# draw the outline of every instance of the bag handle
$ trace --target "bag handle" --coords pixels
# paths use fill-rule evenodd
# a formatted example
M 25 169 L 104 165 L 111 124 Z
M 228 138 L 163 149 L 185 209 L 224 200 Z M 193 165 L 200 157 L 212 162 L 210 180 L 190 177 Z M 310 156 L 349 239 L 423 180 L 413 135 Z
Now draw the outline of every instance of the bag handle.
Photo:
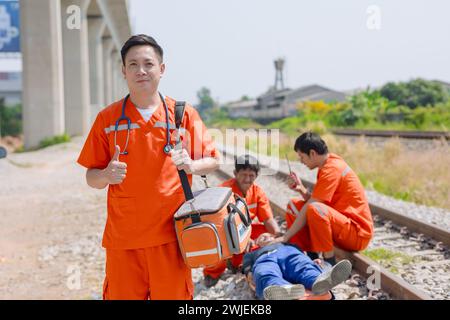
M 229 203 L 228 207 L 234 209 L 239 215 L 245 226 L 247 227 L 249 226 L 251 222 L 249 212 L 246 204 L 244 201 L 245 208 L 246 206 L 247 216 L 249 217 L 246 217 L 238 207 L 233 203 Z

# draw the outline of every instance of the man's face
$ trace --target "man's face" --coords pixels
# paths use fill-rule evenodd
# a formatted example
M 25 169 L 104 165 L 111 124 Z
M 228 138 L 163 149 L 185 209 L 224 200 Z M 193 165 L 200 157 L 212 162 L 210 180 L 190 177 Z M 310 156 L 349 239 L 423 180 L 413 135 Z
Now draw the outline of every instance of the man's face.
M 237 172 L 235 170 L 234 172 L 237 183 L 239 187 L 243 193 L 246 193 L 252 185 L 257 177 L 257 176 L 256 172 L 250 169 L 242 169 Z
M 153 47 L 146 45 L 136 46 L 129 49 L 125 58 L 125 66 L 122 67 L 122 71 L 127 82 L 130 92 L 155 91 L 158 87 L 160 79 L 165 70 L 165 64 L 160 62 L 160 59 Z
M 263 247 L 267 245 L 272 241 L 275 239 L 274 235 L 273 235 L 269 233 L 262 233 L 256 240 L 256 245 L 260 247 Z
M 316 152 L 313 150 L 311 150 L 309 155 L 300 151 L 297 151 L 297 154 L 301 162 L 311 170 L 312 170 L 317 167 L 317 165 L 315 159 Z

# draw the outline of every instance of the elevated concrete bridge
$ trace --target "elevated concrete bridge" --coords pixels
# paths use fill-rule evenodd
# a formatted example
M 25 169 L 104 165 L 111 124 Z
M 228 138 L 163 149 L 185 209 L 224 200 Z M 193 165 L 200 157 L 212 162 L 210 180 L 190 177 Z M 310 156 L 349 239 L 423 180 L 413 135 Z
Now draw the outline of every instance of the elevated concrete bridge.
M 127 91 L 125 82 L 121 73 L 121 64 L 120 49 L 131 34 L 127 0 L 20 0 L 21 24 L 21 48 L 23 60 L 23 117 L 25 148 L 36 147 L 42 139 L 66 133 L 70 135 L 86 135 L 92 122 L 101 108 L 125 95 Z

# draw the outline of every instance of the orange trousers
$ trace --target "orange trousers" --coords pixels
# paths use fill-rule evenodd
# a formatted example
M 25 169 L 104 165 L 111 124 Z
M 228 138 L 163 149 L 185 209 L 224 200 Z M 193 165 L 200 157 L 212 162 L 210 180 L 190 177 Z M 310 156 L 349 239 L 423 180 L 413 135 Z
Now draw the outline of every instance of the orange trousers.
M 177 242 L 172 242 L 162 245 L 148 248 L 127 250 L 113 249 L 106 249 L 106 275 L 103 287 L 103 300 L 109 300 L 192 300 L 193 296 L 193 286 L 191 274 L 191 270 L 186 266 L 181 255 Z
M 333 251 L 334 246 L 347 251 L 359 251 L 365 249 L 368 245 L 371 238 L 363 238 L 358 235 L 359 226 L 355 222 L 336 210 L 322 203 L 317 203 L 308 204 L 306 211 L 306 225 L 288 241 L 299 246 L 302 250 L 310 252 L 328 252 Z M 286 215 L 287 226 L 289 229 L 295 220 L 296 216 L 288 212 Z M 304 201 L 295 203 L 299 212 L 305 203 Z
M 216 279 L 226 270 L 227 264 L 226 260 L 222 260 L 222 261 L 215 265 L 210 267 L 204 268 L 203 271 L 204 276 L 209 276 Z M 262 233 L 268 232 L 263 224 L 252 224 L 252 230 L 250 238 L 255 241 Z M 243 253 L 234 255 L 230 258 L 231 265 L 237 268 L 242 264 L 243 257 Z

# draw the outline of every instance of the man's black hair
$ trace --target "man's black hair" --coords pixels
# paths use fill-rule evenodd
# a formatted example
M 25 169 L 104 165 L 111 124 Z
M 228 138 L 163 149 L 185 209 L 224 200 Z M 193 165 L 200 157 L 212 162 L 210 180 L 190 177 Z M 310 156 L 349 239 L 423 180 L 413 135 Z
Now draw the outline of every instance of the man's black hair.
M 311 132 L 305 132 L 297 138 L 295 142 L 294 149 L 297 153 L 299 151 L 308 155 L 309 155 L 311 150 L 315 150 L 319 155 L 323 155 L 328 153 L 328 148 L 325 142 L 321 138 L 318 134 Z
M 163 61 L 163 50 L 161 46 L 159 45 L 153 37 L 143 34 L 137 34 L 139 35 L 134 35 L 132 36 L 126 41 L 121 50 L 121 54 L 123 65 L 125 65 L 125 59 L 128 52 L 132 47 L 137 46 L 147 45 L 153 47 L 153 48 L 159 57 L 160 63 L 164 62 Z
M 235 169 L 237 173 L 241 170 L 249 169 L 253 171 L 257 174 L 259 173 L 260 167 L 258 160 L 254 157 L 250 155 L 246 154 L 235 158 Z

